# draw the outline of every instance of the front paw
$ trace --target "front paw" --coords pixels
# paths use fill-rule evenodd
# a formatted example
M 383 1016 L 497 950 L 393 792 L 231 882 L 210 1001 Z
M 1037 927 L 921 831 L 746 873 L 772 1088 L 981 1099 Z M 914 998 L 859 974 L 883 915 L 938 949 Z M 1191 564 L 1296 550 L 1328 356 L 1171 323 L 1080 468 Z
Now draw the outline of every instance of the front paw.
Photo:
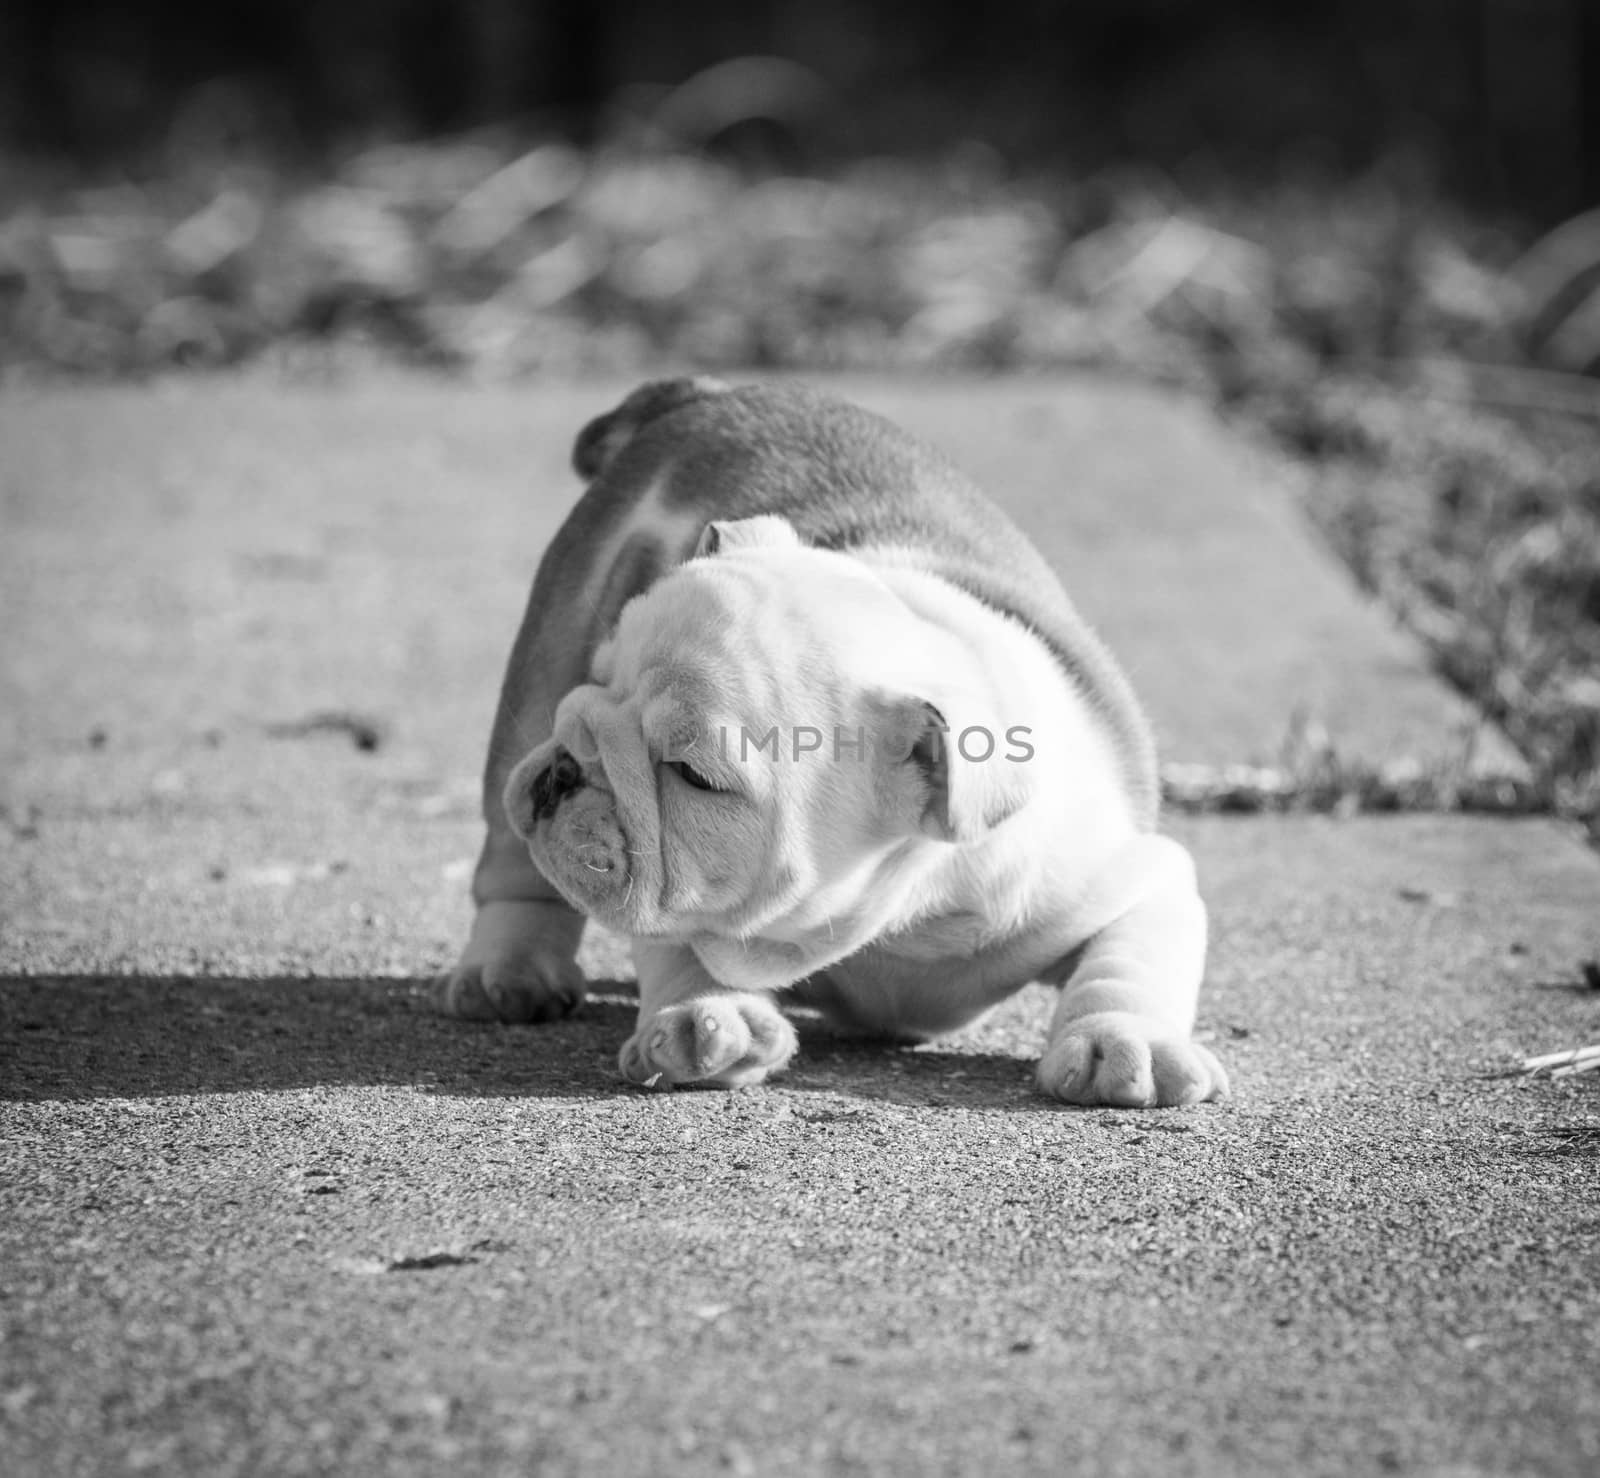
M 1106 1104 L 1121 1107 L 1161 1107 L 1201 1102 L 1228 1096 L 1227 1074 L 1213 1054 L 1206 1048 L 1148 1018 L 1125 1012 L 1101 1012 L 1064 1023 L 1039 1063 L 1036 1076 L 1041 1090 L 1066 1102 L 1085 1105 Z
M 574 957 L 573 914 L 566 906 L 537 902 L 491 902 L 479 909 L 467 948 L 455 968 L 434 978 L 434 1001 L 441 1012 L 462 1018 L 512 1023 L 552 1021 L 568 1015 L 583 999 L 587 982 Z
M 671 1086 L 692 1083 L 731 1088 L 758 1084 L 787 1064 L 798 1046 L 794 1028 L 773 1003 L 760 995 L 709 995 L 663 1008 L 643 1022 L 623 1047 L 618 1059 L 625 1078 L 642 1086 Z

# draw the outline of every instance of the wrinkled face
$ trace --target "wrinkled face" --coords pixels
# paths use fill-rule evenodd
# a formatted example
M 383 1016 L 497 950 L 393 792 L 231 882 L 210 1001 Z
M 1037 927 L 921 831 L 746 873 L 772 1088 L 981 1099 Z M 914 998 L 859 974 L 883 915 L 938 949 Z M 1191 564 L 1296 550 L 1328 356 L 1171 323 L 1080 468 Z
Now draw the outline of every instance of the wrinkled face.
M 575 907 L 626 933 L 687 939 L 800 938 L 821 924 L 836 930 L 887 852 L 915 836 L 927 801 L 927 781 L 906 756 L 912 744 L 899 707 L 883 699 L 928 660 L 922 631 L 894 595 L 856 561 L 824 551 L 790 546 L 736 550 L 685 564 L 623 609 L 613 636 L 595 653 L 590 682 L 570 692 L 558 708 L 553 738 L 520 762 L 506 786 L 507 813 L 537 864 Z

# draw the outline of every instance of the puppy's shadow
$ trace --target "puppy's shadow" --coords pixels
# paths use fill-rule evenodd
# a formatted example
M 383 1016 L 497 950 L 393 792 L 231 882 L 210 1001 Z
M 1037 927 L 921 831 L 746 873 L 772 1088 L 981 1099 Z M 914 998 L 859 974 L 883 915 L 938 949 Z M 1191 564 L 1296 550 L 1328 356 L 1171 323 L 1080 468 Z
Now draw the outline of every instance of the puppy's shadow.
M 840 1031 L 818 1014 L 799 1009 L 789 1012 L 798 1029 L 800 1049 L 790 1069 L 777 1081 L 784 1089 L 830 1093 L 936 1108 L 1004 1107 L 1014 1109 L 1061 1109 L 1038 1095 L 1033 1082 L 1033 1071 L 1048 1014 L 1048 1004 L 1033 1001 L 1031 988 L 970 1027 L 946 1039 L 917 1046 Z
M 617 1051 L 633 1027 L 637 1002 L 628 983 L 596 982 L 579 1013 L 555 1023 L 511 1026 L 454 1020 L 435 1011 L 428 979 L 252 979 L 167 976 L 0 976 L 0 1099 L 61 1101 L 295 1090 L 331 1086 L 400 1086 L 453 1097 L 604 1098 L 640 1092 L 620 1080 Z M 1016 1050 L 1004 1023 L 939 1046 L 911 1049 L 836 1034 L 814 1013 L 795 1011 L 801 1052 L 777 1085 L 784 1090 L 943 1106 L 1030 1104 L 1030 1063 Z

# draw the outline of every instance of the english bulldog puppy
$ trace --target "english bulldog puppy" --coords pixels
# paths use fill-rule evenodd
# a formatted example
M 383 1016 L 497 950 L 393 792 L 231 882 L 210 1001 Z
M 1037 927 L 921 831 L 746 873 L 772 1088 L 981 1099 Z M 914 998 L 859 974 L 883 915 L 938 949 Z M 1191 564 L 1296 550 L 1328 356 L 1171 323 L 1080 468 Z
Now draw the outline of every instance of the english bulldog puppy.
M 631 936 L 639 983 L 638 1025 L 619 1052 L 622 1075 L 641 1086 L 758 1084 L 790 1062 L 797 1038 L 778 1001 L 794 998 L 855 1029 L 915 1042 L 961 1027 L 1032 980 L 1060 986 L 1036 1078 L 1043 1092 L 1071 1103 L 1135 1107 L 1192 1103 L 1225 1095 L 1225 1071 L 1191 1036 L 1208 925 L 1188 852 L 1155 830 L 1159 784 L 1149 729 L 1121 671 L 1074 611 L 1049 565 L 1005 516 L 942 457 L 876 415 L 798 387 L 740 387 L 699 377 L 647 384 L 579 434 L 572 459 L 587 488 L 542 559 L 506 674 L 484 774 L 486 838 L 472 884 L 477 915 L 462 959 L 438 984 L 442 1007 L 462 1017 L 541 1022 L 570 1012 L 586 991 L 575 958 L 586 916 Z

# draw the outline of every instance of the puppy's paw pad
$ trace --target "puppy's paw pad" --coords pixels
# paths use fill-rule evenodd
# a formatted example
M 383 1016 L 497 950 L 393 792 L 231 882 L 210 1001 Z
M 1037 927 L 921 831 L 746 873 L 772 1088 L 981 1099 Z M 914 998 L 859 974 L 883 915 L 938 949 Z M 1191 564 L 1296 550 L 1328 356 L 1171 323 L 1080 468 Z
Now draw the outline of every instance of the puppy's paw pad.
M 1048 1048 L 1036 1071 L 1041 1090 L 1066 1102 L 1084 1105 L 1104 1104 L 1119 1107 L 1166 1107 L 1226 1098 L 1229 1084 L 1223 1067 L 1207 1048 L 1165 1028 L 1159 1023 L 1128 1013 L 1106 1012 L 1069 1023 Z
M 787 1063 L 797 1046 L 794 1029 L 774 1004 L 760 996 L 707 996 L 664 1008 L 643 1024 L 623 1047 L 619 1061 L 628 1080 L 647 1086 L 669 1086 L 694 1082 L 735 1088 L 760 1082 Z
M 583 1001 L 586 981 L 575 962 L 561 958 L 544 959 L 521 956 L 507 959 L 472 962 L 464 961 L 434 980 L 434 1001 L 440 1011 L 464 1019 L 515 1023 L 555 1021 L 571 1013 Z

